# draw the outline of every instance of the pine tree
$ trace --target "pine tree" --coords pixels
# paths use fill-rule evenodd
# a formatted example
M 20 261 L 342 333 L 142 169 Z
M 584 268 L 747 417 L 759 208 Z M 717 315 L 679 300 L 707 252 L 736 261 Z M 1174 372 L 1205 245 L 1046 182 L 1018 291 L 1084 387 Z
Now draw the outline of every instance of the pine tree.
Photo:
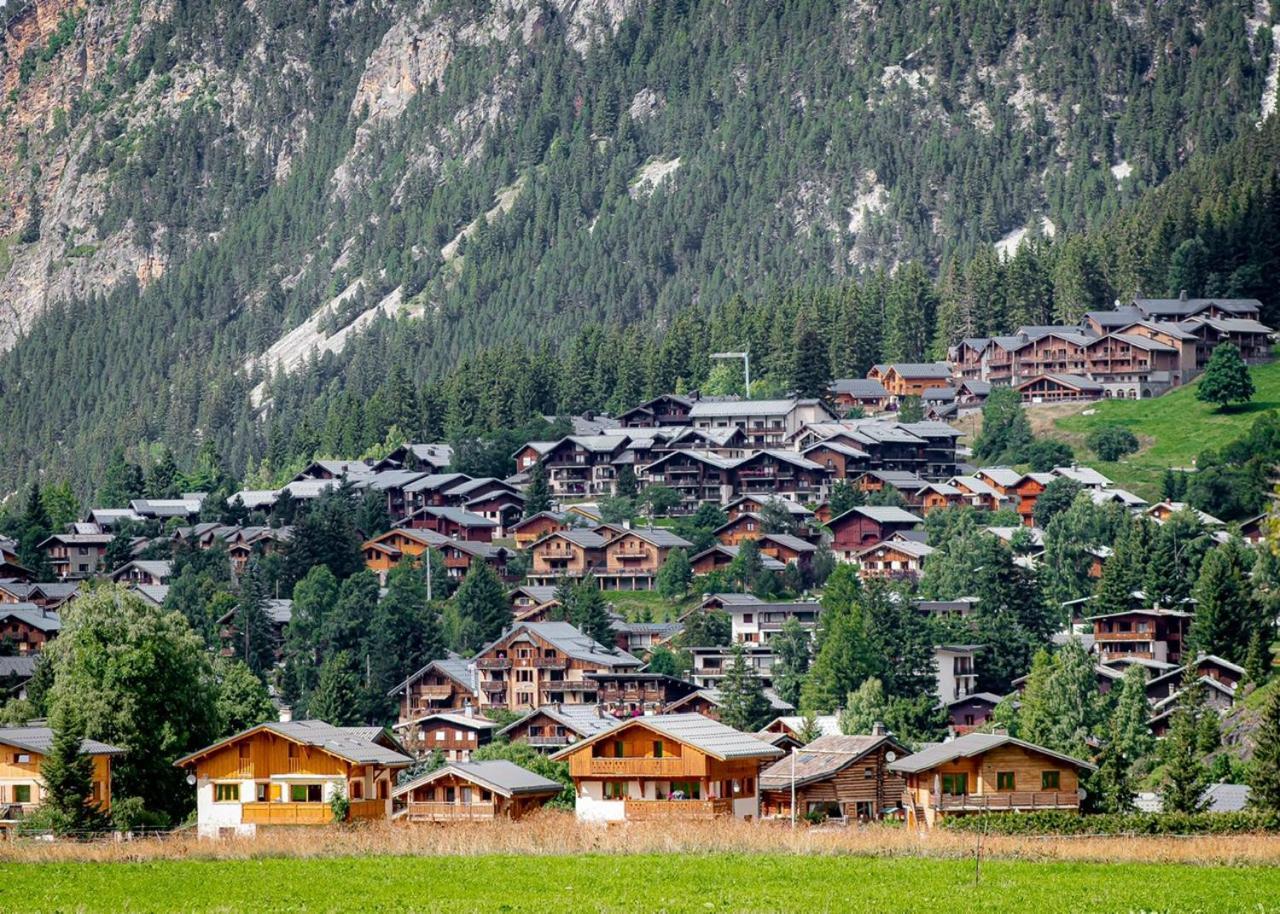
M 875 722 L 884 722 L 887 702 L 882 682 L 879 678 L 872 677 L 865 680 L 856 689 L 847 695 L 844 708 L 839 717 L 839 724 L 841 732 L 846 735 L 862 735 L 871 733 Z
M 466 646 L 472 649 L 476 649 L 497 639 L 512 621 L 511 611 L 500 581 L 491 567 L 486 562 L 474 561 L 454 596 L 456 606 L 469 634 Z
M 831 371 L 826 342 L 813 327 L 804 314 L 797 317 L 792 345 L 790 376 L 790 384 L 797 397 L 806 398 L 822 398 L 827 396 L 831 381 Z
M 1249 571 L 1243 547 L 1234 539 L 1205 555 L 1193 593 L 1196 600 L 1195 614 L 1190 633 L 1191 648 L 1196 652 L 1216 655 L 1238 664 L 1243 663 L 1249 647 L 1249 642 L 1262 621 L 1246 577 Z
M 1257 686 L 1265 685 L 1270 669 L 1270 650 L 1259 629 L 1255 629 L 1250 638 L 1249 645 L 1244 664 L 1247 680 Z
M 1165 812 L 1195 813 L 1201 811 L 1204 805 L 1203 795 L 1208 779 L 1208 773 L 1203 763 L 1199 729 L 1201 708 L 1199 692 L 1202 687 L 1194 678 L 1193 665 L 1184 680 L 1182 692 L 1172 716 L 1171 727 L 1162 745 L 1166 782 L 1162 795 Z
M 43 804 L 49 808 L 49 824 L 56 834 L 82 833 L 104 827 L 106 820 L 93 801 L 93 757 L 82 752 L 83 728 L 73 712 L 61 706 L 53 723 L 53 744 L 42 765 L 41 772 L 47 794 Z
M 1215 347 L 1196 390 L 1196 399 L 1213 404 L 1224 410 L 1233 405 L 1247 403 L 1255 394 L 1255 386 L 1248 366 L 1241 356 L 1239 349 L 1230 343 L 1221 343 Z
M 363 699 L 360 678 L 355 659 L 349 651 L 340 651 L 325 660 L 320 668 L 316 687 L 307 701 L 307 716 L 311 719 L 323 721 L 335 726 L 351 726 L 362 722 Z
M 540 463 L 536 463 L 529 471 L 529 483 L 525 490 L 524 518 L 528 518 L 551 509 L 551 493 L 544 466 Z
M 1115 813 L 1131 811 L 1135 794 L 1133 768 L 1152 751 L 1154 743 L 1147 725 L 1149 707 L 1146 695 L 1146 676 L 1142 668 L 1135 665 L 1128 669 L 1115 692 L 1115 705 L 1107 724 L 1106 740 L 1096 773 L 1089 779 L 1089 791 L 1096 807 L 1101 811 Z
M 1280 691 L 1276 691 L 1267 702 L 1260 724 L 1254 738 L 1254 753 L 1248 779 L 1251 790 L 1249 801 L 1249 806 L 1275 813 L 1280 813 Z
M 30 488 L 21 521 L 18 549 L 19 561 L 36 575 L 36 580 L 47 580 L 49 576 L 47 556 L 39 545 L 53 532 L 38 481 Z
M 795 617 L 787 620 L 770 642 L 775 659 L 772 669 L 772 678 L 775 689 L 782 700 L 794 706 L 799 706 L 801 690 L 811 664 L 812 638 Z
M 146 497 L 156 499 L 165 499 L 174 497 L 179 494 L 178 487 L 179 472 L 171 450 L 166 447 L 147 473 L 144 486 Z
M 764 692 L 762 683 L 757 673 L 747 662 L 744 648 L 740 643 L 731 647 L 731 661 L 720 684 L 720 722 L 743 732 L 753 732 L 766 725 L 772 716 L 772 707 Z
M 603 594 L 589 577 L 575 588 L 574 603 L 574 613 L 570 620 L 581 632 L 607 648 L 613 649 L 616 637 Z
M 656 583 L 659 592 L 666 600 L 673 601 L 681 599 L 687 594 L 693 579 L 693 573 L 686 551 L 681 548 L 674 548 L 668 554 L 658 573 Z
M 803 747 L 824 735 L 822 728 L 813 712 L 809 712 L 802 716 L 800 725 L 796 732 L 796 738 Z
M 112 453 L 102 478 L 102 483 L 98 491 L 97 501 L 103 507 L 127 508 L 131 500 L 142 498 L 144 491 L 144 482 L 141 468 L 129 461 L 123 448 L 118 448 Z
M 256 675 L 264 676 L 274 667 L 276 644 L 271 624 L 266 612 L 267 594 L 260 570 L 255 563 L 248 568 L 241 582 L 241 589 L 235 612 L 236 638 L 233 646 L 236 657 L 246 664 Z
M 854 486 L 847 480 L 838 480 L 833 483 L 830 491 L 829 504 L 832 518 L 837 517 L 864 503 L 865 499 L 861 490 Z
M 1112 555 L 1105 561 L 1092 611 L 1098 615 L 1126 611 L 1132 608 L 1133 593 L 1141 589 L 1147 561 L 1143 522 L 1135 520 L 1123 526 L 1113 545 Z

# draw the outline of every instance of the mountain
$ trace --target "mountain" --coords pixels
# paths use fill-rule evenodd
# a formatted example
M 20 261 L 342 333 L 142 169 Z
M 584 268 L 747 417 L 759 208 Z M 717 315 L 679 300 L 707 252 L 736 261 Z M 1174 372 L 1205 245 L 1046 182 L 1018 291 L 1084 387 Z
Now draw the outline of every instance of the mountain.
M 1196 161 L 1250 137 L 1276 102 L 1272 13 L 1265 2 L 1014 0 L 1007 3 L 556 0 L 313 2 L 309 0 L 9 0 L 0 10 L 0 349 L 0 492 L 55 467 L 85 493 L 115 447 L 127 444 L 144 459 L 159 441 L 188 461 L 205 439 L 216 442 L 237 475 L 260 461 L 287 399 L 295 410 L 339 387 L 366 391 L 388 367 L 350 343 L 369 337 L 413 339 L 399 368 L 421 389 L 480 348 L 520 340 L 550 358 L 585 326 L 671 328 L 692 308 L 703 315 L 741 298 L 776 301 L 789 289 L 839 285 L 876 269 L 919 263 L 931 274 L 1042 234 L 1077 235 L 1109 223 Z

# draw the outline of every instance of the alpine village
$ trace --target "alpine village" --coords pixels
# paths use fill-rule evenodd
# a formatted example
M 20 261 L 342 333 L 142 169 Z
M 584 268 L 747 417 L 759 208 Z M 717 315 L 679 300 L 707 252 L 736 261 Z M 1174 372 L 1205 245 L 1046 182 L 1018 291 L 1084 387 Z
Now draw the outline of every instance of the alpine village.
M 1275 114 L 1280 51 L 1277 3 L 625 2 L 0 0 L 0 856 L 27 848 L 249 848 L 377 835 L 401 848 L 462 834 L 511 854 L 527 834 L 562 834 L 577 847 L 639 834 L 773 841 L 975 841 L 976 885 L 986 836 L 1202 836 L 1280 834 L 1280 119 Z

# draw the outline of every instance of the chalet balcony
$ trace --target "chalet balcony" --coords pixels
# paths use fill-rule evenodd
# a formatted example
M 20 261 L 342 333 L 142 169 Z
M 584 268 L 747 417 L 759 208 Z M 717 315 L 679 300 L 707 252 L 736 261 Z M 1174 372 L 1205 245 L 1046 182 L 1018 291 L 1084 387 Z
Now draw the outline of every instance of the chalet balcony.
M 732 816 L 732 801 L 727 799 L 681 800 L 641 800 L 625 799 L 624 803 L 625 819 L 632 821 L 704 820 Z
M 509 658 L 477 658 L 474 662 L 477 668 L 483 670 L 507 670 L 512 668 L 512 660 Z
M 472 803 L 468 804 L 439 802 L 414 802 L 407 805 L 405 816 L 409 821 L 443 822 L 468 821 L 493 821 L 497 815 L 494 803 Z
M 448 685 L 429 685 L 425 686 L 420 686 L 417 692 L 418 698 L 429 700 L 442 700 L 449 699 L 452 694 L 452 686 Z
M 504 680 L 482 680 L 480 685 L 483 692 L 498 692 L 505 693 L 507 690 L 508 682 Z
M 685 760 L 679 757 L 649 758 L 614 758 L 594 757 L 589 760 L 589 774 L 595 776 L 662 777 L 679 777 L 687 774 L 688 766 Z
M 599 687 L 595 682 L 563 680 L 552 680 L 540 683 L 540 689 L 544 692 L 554 691 L 585 692 L 597 692 Z
M 569 745 L 570 741 L 568 735 L 543 735 L 541 736 L 528 736 L 526 741 L 529 746 L 536 748 L 563 747 Z
M 532 659 L 532 665 L 535 669 L 554 670 L 564 670 L 568 668 L 569 662 L 567 657 L 538 657 Z
M 1131 631 L 1114 631 L 1110 632 L 1102 631 L 1095 631 L 1094 637 L 1095 641 L 1102 642 L 1135 641 L 1150 641 L 1154 636 L 1154 632 L 1148 628 L 1136 628 Z
M 957 795 L 934 793 L 931 798 L 934 809 L 946 811 L 1030 810 L 1047 809 L 1078 809 L 1080 800 L 1077 793 L 1071 792 L 1037 791 L 1013 791 L 1005 793 L 971 795 L 967 794 Z
M 280 825 L 325 825 L 333 822 L 333 813 L 328 803 L 280 802 L 255 802 L 242 804 L 242 823 L 273 826 Z

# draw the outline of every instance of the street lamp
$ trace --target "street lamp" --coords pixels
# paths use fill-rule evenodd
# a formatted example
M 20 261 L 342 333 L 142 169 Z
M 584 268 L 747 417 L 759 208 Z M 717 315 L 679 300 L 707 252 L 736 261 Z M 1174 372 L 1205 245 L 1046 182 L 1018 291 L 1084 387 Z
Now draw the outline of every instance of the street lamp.
M 744 363 L 745 391 L 746 398 L 750 399 L 750 359 L 748 351 L 728 351 L 724 352 L 711 353 L 710 358 L 715 359 L 742 359 Z

